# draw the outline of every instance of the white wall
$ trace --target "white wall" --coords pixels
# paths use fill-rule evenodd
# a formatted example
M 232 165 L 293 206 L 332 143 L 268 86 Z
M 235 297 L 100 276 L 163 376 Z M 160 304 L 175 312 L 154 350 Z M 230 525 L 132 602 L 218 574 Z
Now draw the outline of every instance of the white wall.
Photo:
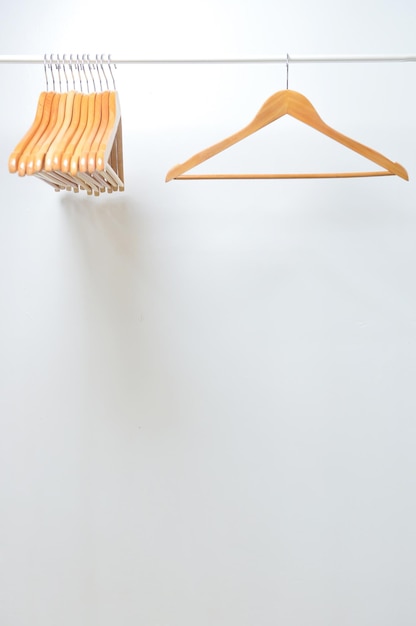
M 1 66 L 0 353 L 0 530 L 0 622 L 2 626 L 276 626 L 412 626 L 416 623 L 415 586 L 415 303 L 416 229 L 415 64 L 348 65 L 292 65 L 289 86 L 307 95 L 328 124 L 402 163 L 409 171 L 410 183 L 395 177 L 344 180 L 163 182 L 169 167 L 247 124 L 267 97 L 285 86 L 285 66 L 119 66 L 115 72 L 123 115 L 126 193 L 94 198 L 55 193 L 38 180 L 8 174 L 6 158 L 31 123 L 44 81 L 41 66 Z M 0 26 L 1 54 L 96 53 L 141 57 L 254 57 L 291 55 L 414 54 L 416 6 L 411 1 L 330 3 L 247 1 L 118 3 L 30 3 L 17 0 L 3 8 Z M 232 167 L 363 168 L 360 158 L 297 123 L 282 120 L 229 153 Z

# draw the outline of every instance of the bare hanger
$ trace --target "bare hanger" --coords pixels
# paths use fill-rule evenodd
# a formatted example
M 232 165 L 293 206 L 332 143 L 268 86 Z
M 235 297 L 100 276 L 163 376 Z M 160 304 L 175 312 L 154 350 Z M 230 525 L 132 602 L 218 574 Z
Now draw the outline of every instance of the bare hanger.
M 378 152 L 348 137 L 333 129 L 324 122 L 308 99 L 300 93 L 292 90 L 286 89 L 273 94 L 262 106 L 253 120 L 246 127 L 216 144 L 196 154 L 183 163 L 175 166 L 169 170 L 166 176 L 166 182 L 175 179 L 230 179 L 303 178 L 336 178 L 396 175 L 406 180 L 409 180 L 407 172 L 400 164 L 393 162 Z M 384 169 L 380 171 L 298 174 L 186 174 L 184 173 L 228 148 L 286 114 L 299 120 L 379 165 Z

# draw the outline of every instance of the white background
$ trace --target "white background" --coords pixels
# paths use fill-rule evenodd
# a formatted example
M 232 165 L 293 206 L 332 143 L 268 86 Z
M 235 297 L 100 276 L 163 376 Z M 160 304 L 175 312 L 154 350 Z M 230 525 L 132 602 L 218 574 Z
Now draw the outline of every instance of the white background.
M 416 623 L 415 584 L 415 459 L 416 64 L 299 64 L 290 66 L 289 86 L 307 96 L 329 125 L 401 163 L 409 171 L 409 183 L 397 177 L 338 180 L 163 182 L 170 167 L 246 125 L 268 97 L 286 85 L 285 65 L 200 66 L 119 66 L 115 72 L 122 111 L 126 192 L 97 198 L 54 192 L 38 179 L 8 174 L 7 157 L 31 124 L 40 92 L 45 88 L 42 66 L 1 65 L 0 354 L 0 617 L 1 626 L 381 626 L 412 626 Z M 362 2 L 236 0 L 73 3 L 15 1 L 3 7 L 0 28 L 0 54 L 100 53 L 147 58 L 266 57 L 287 55 L 415 54 L 416 5 L 409 0 Z M 217 159 L 215 170 L 283 170 L 368 169 L 368 162 L 296 121 L 285 117 Z

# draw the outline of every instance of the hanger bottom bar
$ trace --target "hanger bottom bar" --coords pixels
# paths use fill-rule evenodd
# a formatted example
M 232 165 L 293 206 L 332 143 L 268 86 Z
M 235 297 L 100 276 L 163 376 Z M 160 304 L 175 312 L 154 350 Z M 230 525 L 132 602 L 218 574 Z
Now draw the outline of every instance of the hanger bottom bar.
M 386 176 L 391 176 L 395 174 L 387 171 L 376 171 L 374 172 L 361 172 L 325 173 L 285 174 L 198 174 L 188 175 L 184 174 L 174 178 L 174 180 L 198 180 L 233 179 L 306 179 L 329 178 L 342 178 L 363 177 Z

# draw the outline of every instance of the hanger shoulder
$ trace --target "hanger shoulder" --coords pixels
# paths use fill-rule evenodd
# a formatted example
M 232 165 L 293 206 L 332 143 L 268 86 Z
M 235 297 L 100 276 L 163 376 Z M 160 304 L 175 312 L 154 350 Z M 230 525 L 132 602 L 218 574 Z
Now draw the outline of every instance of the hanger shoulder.
M 107 125 L 100 142 L 96 156 L 96 169 L 99 171 L 104 171 L 106 163 L 108 163 L 116 135 L 121 115 L 117 91 L 110 91 L 109 97 L 108 114 L 108 120 Z
M 99 129 L 101 121 L 102 103 L 102 92 L 100 92 L 95 94 L 95 99 L 93 117 L 87 134 L 85 138 L 79 160 L 79 171 L 85 173 L 88 169 L 88 158 L 91 147 Z
M 31 157 L 27 163 L 26 173 L 30 175 L 41 170 L 43 168 L 44 158 L 49 147 L 61 125 L 63 120 L 67 94 L 65 93 L 57 93 L 53 99 L 49 123 L 47 127 L 32 151 Z
M 88 113 L 88 94 L 81 94 L 80 99 L 76 101 L 77 107 L 74 112 L 76 117 L 76 128 L 74 132 L 65 147 L 61 160 L 61 171 L 65 173 L 70 173 L 71 159 L 73 154 L 86 126 Z
M 65 126 L 64 131 L 60 137 L 57 140 L 53 148 L 51 156 L 52 161 L 51 166 L 51 170 L 60 170 L 64 153 L 67 145 L 68 145 L 75 133 L 79 123 L 80 115 L 82 93 L 78 92 L 75 92 L 72 100 L 72 106 L 67 112 L 67 114 L 70 119 L 68 126 Z M 67 108 L 71 103 L 68 99 L 67 104 Z M 46 158 L 45 166 L 47 166 L 48 162 Z
M 244 139 L 245 135 L 242 131 L 239 132 L 197 153 L 183 163 L 177 165 L 170 169 L 166 176 L 166 182 L 167 182 L 178 177 L 185 172 L 186 172 L 219 153 L 225 150 L 240 140 Z
M 19 159 L 28 143 L 36 132 L 42 120 L 45 103 L 48 92 L 42 92 L 39 97 L 35 116 L 30 127 L 21 140 L 14 149 L 9 158 L 8 163 L 9 172 L 13 173 L 17 172 Z
M 287 113 L 287 90 L 278 92 L 270 97 L 263 105 L 254 118 L 247 126 L 214 145 L 199 152 L 186 161 L 171 168 L 166 176 L 166 182 L 178 177 L 182 174 L 223 151 L 274 121 Z
M 93 141 L 90 147 L 90 150 L 88 154 L 87 167 L 89 173 L 95 172 L 96 168 L 96 155 L 102 140 L 108 124 L 109 116 L 109 91 L 106 91 L 101 94 L 101 108 L 100 123 Z
M 50 144 L 44 157 L 44 161 L 43 168 L 47 171 L 51 171 L 56 168 L 54 166 L 57 159 L 55 155 L 58 148 L 61 145 L 70 125 L 72 118 L 72 114 L 75 92 L 73 91 L 67 93 L 63 112 L 61 116 L 57 121 L 57 132 L 53 140 Z
M 86 96 L 86 100 L 84 100 L 84 105 L 81 112 L 82 118 L 80 122 L 81 132 L 76 145 L 71 155 L 69 172 L 74 176 L 79 172 L 79 160 L 84 148 L 85 142 L 87 139 L 94 121 L 95 99 L 95 93 L 91 93 Z
M 396 175 L 408 181 L 409 177 L 407 171 L 401 164 L 392 161 L 379 152 L 352 139 L 351 138 L 331 129 L 330 132 L 326 132 L 327 135 L 341 144 L 363 156 L 369 160 L 375 163 L 392 175 Z M 377 173 L 369 172 L 369 176 L 377 175 Z
M 27 162 L 30 160 L 32 151 L 35 146 L 45 131 L 49 123 L 51 114 L 52 106 L 56 93 L 57 92 L 47 92 L 44 103 L 42 115 L 42 118 L 39 125 L 33 135 L 31 136 L 22 153 L 19 157 L 18 168 L 17 170 L 20 177 L 26 175 Z
M 348 148 L 354 151 L 375 163 L 392 174 L 400 177 L 406 180 L 409 180 L 408 174 L 404 167 L 399 164 L 392 161 L 380 153 L 369 147 L 343 134 L 327 125 L 321 118 L 314 107 L 306 97 L 299 93 L 290 90 L 288 102 L 288 114 Z M 367 172 L 368 177 L 374 175 L 372 172 Z

